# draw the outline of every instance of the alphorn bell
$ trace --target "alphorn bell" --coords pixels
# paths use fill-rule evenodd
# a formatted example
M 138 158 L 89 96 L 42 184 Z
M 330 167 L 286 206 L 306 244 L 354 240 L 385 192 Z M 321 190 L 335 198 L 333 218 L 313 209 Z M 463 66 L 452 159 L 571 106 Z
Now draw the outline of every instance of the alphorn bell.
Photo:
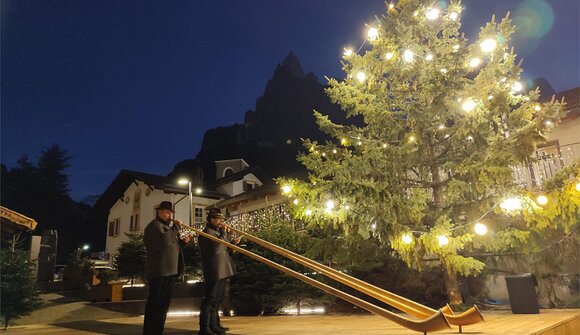
M 249 251 L 220 239 L 195 228 L 188 228 L 200 237 L 203 237 L 224 245 L 253 259 L 263 263 L 284 273 L 302 281 L 321 290 L 351 303 L 370 312 L 386 318 L 406 328 L 426 334 L 430 332 L 450 329 L 451 327 L 442 311 L 438 311 L 429 317 L 421 320 L 413 320 L 389 311 L 366 301 L 348 294 L 330 286 L 281 265 Z
M 229 229 L 253 242 L 322 274 L 381 301 L 404 312 L 422 319 L 431 317 L 437 311 L 431 308 L 388 291 L 319 263 L 247 233 L 227 225 Z M 469 325 L 485 321 L 479 309 L 475 306 L 460 314 L 455 314 L 448 304 L 440 310 L 444 313 L 450 324 L 459 326 L 460 332 L 462 332 L 462 326 Z

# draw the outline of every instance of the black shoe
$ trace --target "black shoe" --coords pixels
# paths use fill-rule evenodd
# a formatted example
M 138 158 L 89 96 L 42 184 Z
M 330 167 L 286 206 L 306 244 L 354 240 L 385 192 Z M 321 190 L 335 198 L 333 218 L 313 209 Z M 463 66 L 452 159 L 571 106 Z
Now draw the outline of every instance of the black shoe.
M 210 329 L 210 327 L 206 326 L 202 327 L 200 327 L 200 329 L 198 333 L 198 335 L 220 335 L 222 334 L 217 334 Z
M 220 324 L 220 325 L 217 326 L 218 329 L 223 329 L 221 330 L 225 332 L 230 330 L 230 328 L 228 327 L 226 327 Z
M 212 326 L 210 325 L 209 327 L 212 332 L 218 335 L 225 335 L 225 332 L 227 332 L 218 326 Z

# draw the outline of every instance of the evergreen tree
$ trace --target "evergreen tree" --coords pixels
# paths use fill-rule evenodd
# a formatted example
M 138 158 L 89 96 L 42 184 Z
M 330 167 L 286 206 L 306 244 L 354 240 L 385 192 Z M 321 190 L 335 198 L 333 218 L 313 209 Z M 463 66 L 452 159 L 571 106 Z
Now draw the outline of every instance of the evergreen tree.
M 114 262 L 116 268 L 118 272 L 119 277 L 132 279 L 131 280 L 132 285 L 135 278 L 145 278 L 146 249 L 143 240 L 143 234 L 139 233 L 125 233 L 127 239 L 118 247 L 118 255 Z
M 298 157 L 309 172 L 309 181 L 283 180 L 284 193 L 298 199 L 293 214 L 318 225 L 331 226 L 356 245 L 359 235 L 364 239 L 375 236 L 395 250 L 408 265 L 420 269 L 430 265 L 446 268 L 447 287 L 451 302 L 460 303 L 455 274 L 472 275 L 481 272 L 485 263 L 465 254 L 475 246 L 509 248 L 529 239 L 529 230 L 524 226 L 500 218 L 500 203 L 509 197 L 524 196 L 524 190 L 514 181 L 512 167 L 530 159 L 532 153 L 561 116 L 562 103 L 557 101 L 538 103 L 539 90 L 532 88 L 526 90 L 520 82 L 521 68 L 514 51 L 508 44 L 514 29 L 508 16 L 499 22 L 493 18 L 481 29 L 478 40 L 468 41 L 460 30 L 462 7 L 460 1 L 452 1 L 447 8 L 438 8 L 441 4 L 423 0 L 401 0 L 388 6 L 387 14 L 368 25 L 369 46 L 358 52 L 345 51 L 343 62 L 344 80 L 329 79 L 327 93 L 333 102 L 339 104 L 349 118 L 363 121 L 340 124 L 331 121 L 327 116 L 315 112 L 318 126 L 333 139 L 324 143 L 305 140 L 306 153 Z M 472 228 L 481 229 L 483 221 L 493 226 L 494 237 L 478 242 Z
M 13 240 L 10 248 L 3 248 L 0 250 L 1 254 L 0 265 L 1 280 L 0 295 L 0 313 L 6 330 L 11 321 L 20 317 L 26 315 L 40 307 L 41 303 L 36 287 L 35 278 L 33 277 L 34 265 L 29 260 L 29 253 L 16 247 L 17 241 Z

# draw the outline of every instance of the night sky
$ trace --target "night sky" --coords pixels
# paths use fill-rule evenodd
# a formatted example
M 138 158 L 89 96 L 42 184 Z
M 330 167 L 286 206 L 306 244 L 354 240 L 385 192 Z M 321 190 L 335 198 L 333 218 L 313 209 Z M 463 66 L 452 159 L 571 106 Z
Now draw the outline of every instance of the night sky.
M 77 0 L 40 1 L 1 0 L 1 161 L 10 168 L 25 153 L 35 162 L 43 148 L 56 142 L 72 156 L 69 169 L 71 196 L 78 200 L 88 195 L 102 193 L 121 168 L 166 175 L 177 162 L 196 156 L 206 129 L 242 122 L 245 110 L 253 109 L 276 65 L 291 51 L 298 56 L 306 72 L 314 72 L 324 84 L 324 76 L 343 78 L 340 61 L 344 46 L 359 47 L 366 35 L 365 23 L 376 22 L 373 16 L 384 14 L 384 0 L 234 0 L 130 1 L 108 0 L 81 1 Z M 513 43 L 518 54 L 524 58 L 524 79 L 546 77 L 558 92 L 579 85 L 579 9 L 578 0 L 465 0 L 462 16 L 463 30 L 472 40 L 493 13 L 502 18 L 509 10 L 519 28 Z

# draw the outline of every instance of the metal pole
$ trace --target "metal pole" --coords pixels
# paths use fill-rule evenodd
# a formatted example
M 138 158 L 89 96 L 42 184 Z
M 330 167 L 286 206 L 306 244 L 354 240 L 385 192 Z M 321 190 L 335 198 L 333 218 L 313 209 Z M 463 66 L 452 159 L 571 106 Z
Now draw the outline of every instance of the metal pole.
M 192 192 L 192 188 L 191 181 L 188 181 L 189 202 L 189 226 L 192 227 L 193 227 L 193 203 Z

